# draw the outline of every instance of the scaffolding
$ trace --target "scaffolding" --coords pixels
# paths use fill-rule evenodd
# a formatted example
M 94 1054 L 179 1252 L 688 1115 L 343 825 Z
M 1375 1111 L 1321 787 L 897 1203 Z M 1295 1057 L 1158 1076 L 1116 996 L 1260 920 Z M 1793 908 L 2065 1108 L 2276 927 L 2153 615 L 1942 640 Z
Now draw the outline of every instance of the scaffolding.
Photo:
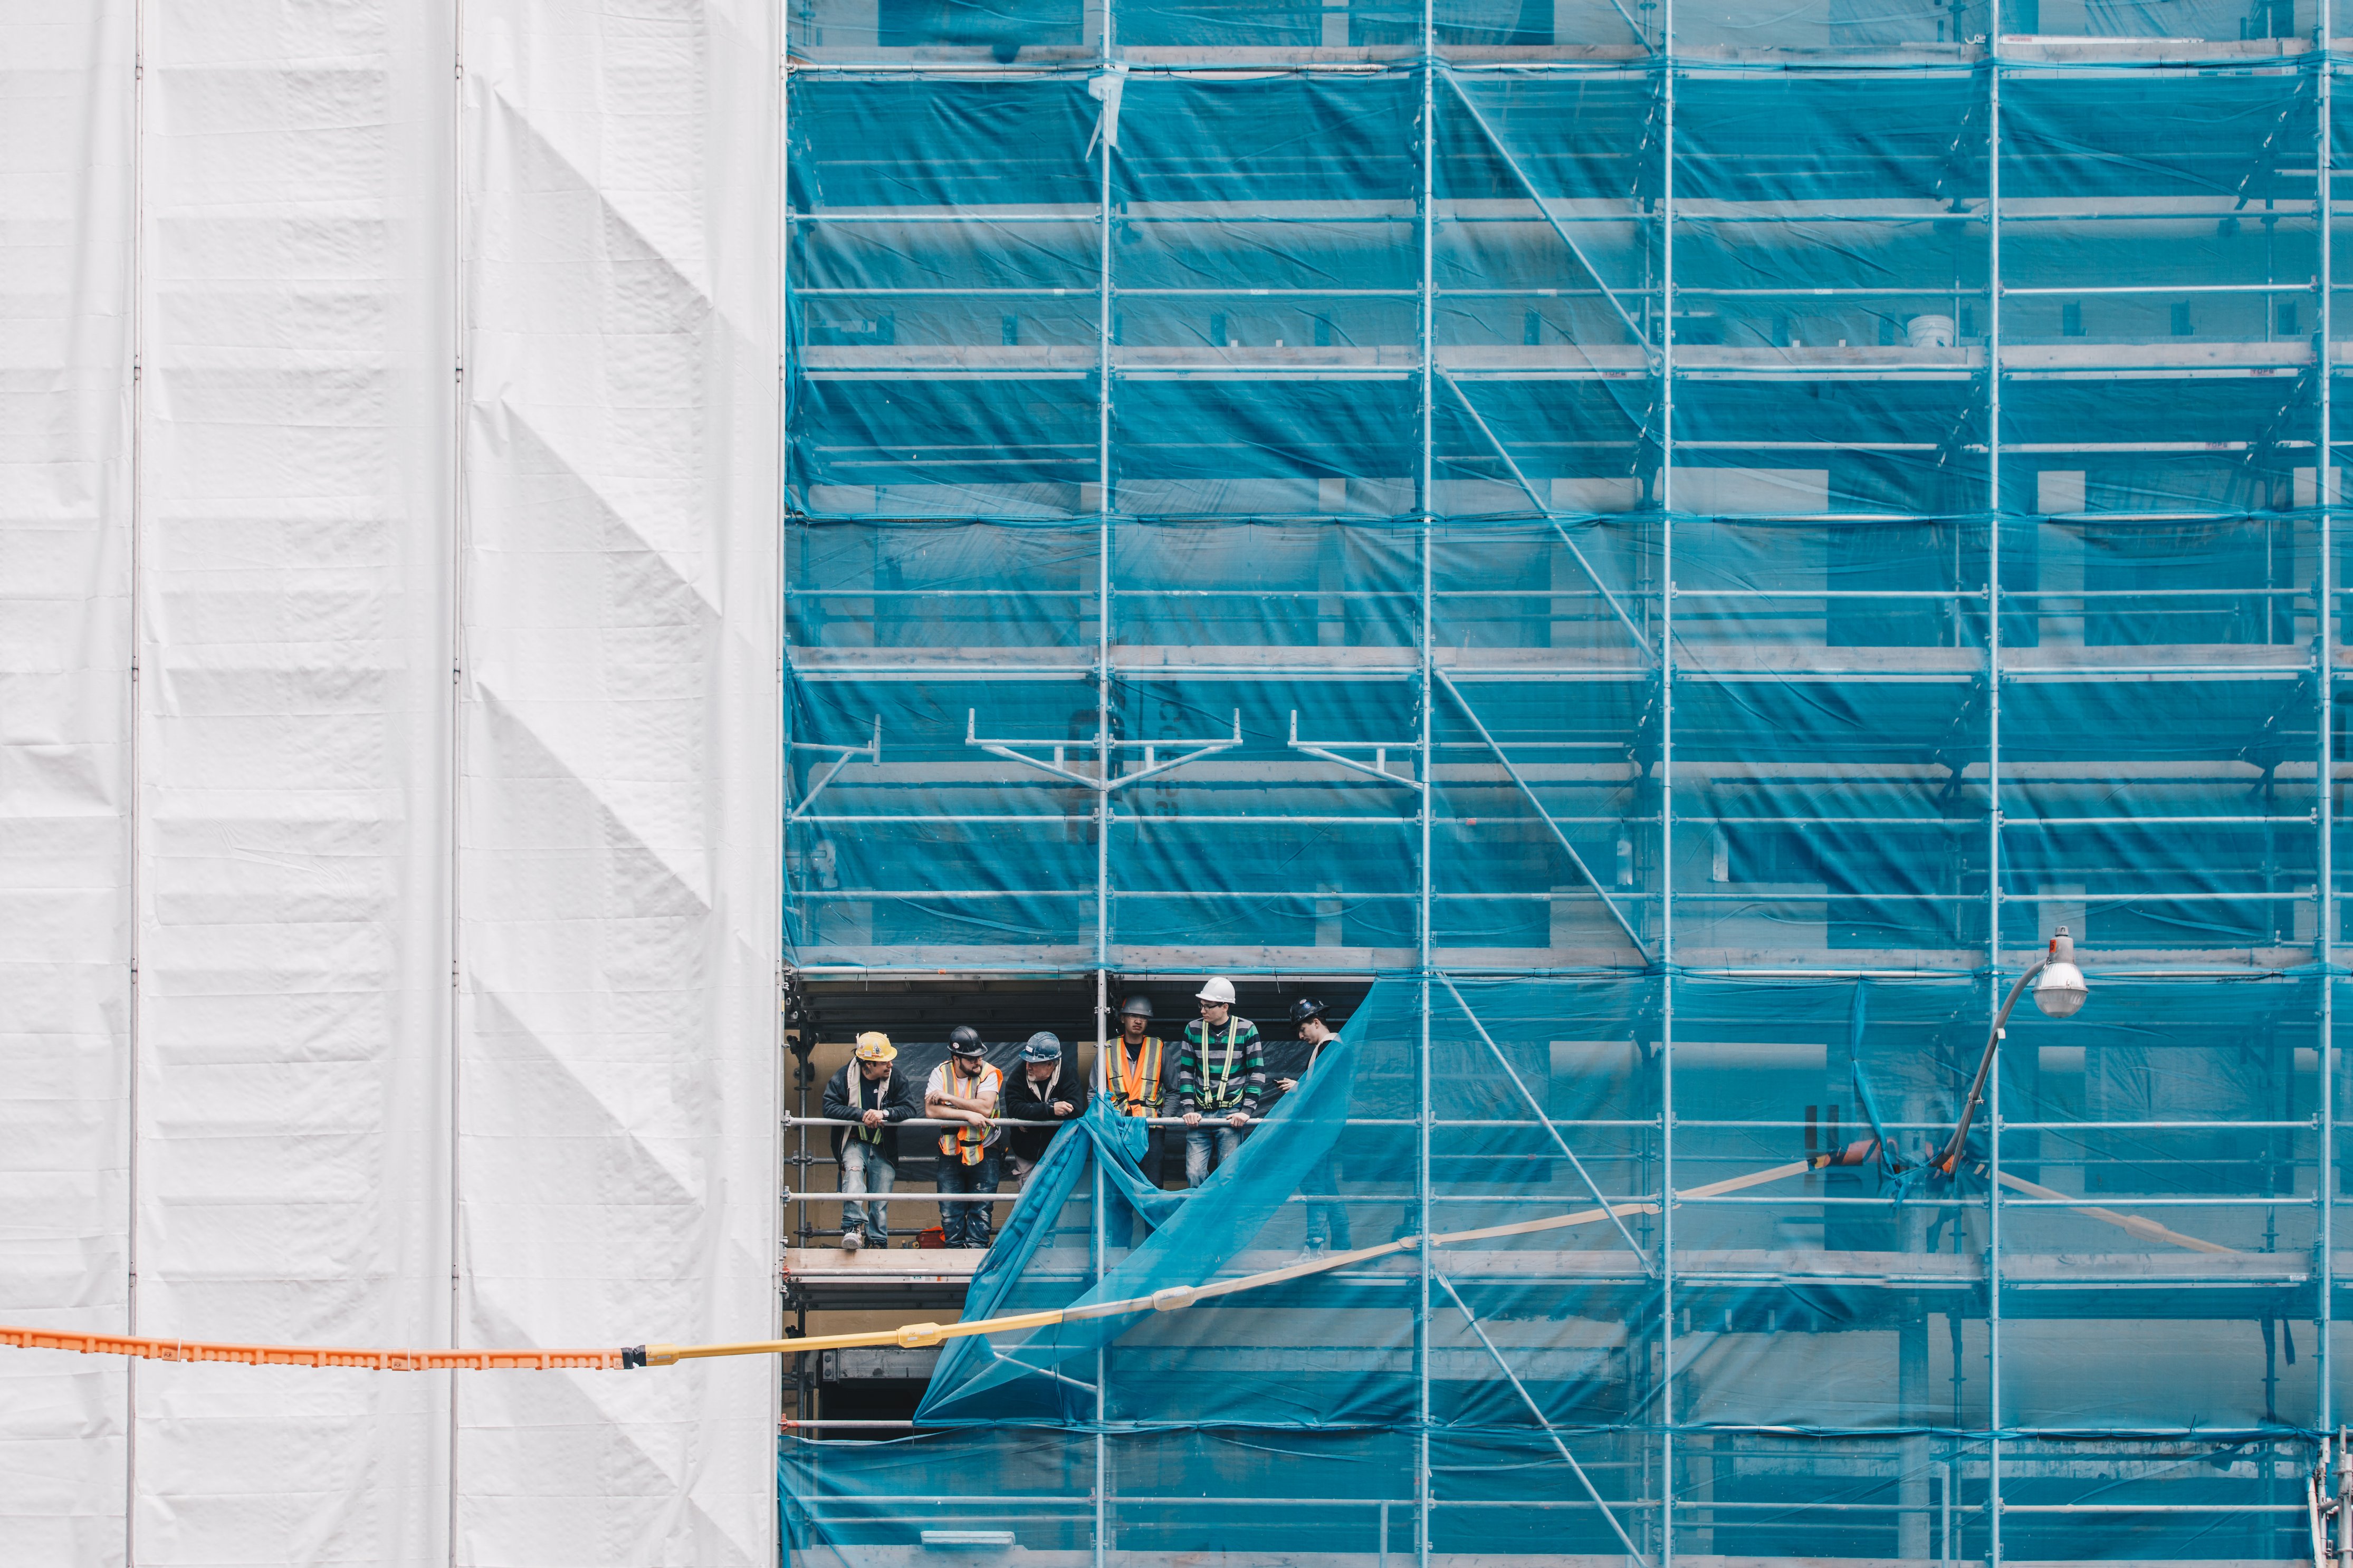
M 1309 1335 L 1236 1308 L 1220 1343 L 1099 1348 L 1089 1397 L 958 1425 L 935 1383 L 923 1435 L 884 1445 L 787 1440 L 787 1523 L 797 1549 L 885 1553 L 936 1530 L 997 1529 L 1074 1563 L 1205 1550 L 1431 1557 L 2261 1561 L 2306 1557 L 2303 1477 L 2337 1421 L 2337 1105 L 2338 651 L 2334 205 L 2338 17 L 2306 0 L 1809 0 L 1772 6 L 1607 0 L 1155 4 L 809 0 L 797 10 L 788 96 L 787 961 L 803 984 L 1055 977 L 1091 991 L 1097 1039 L 1120 985 L 1194 974 L 1367 982 L 1338 1192 L 1301 1186 L 1222 1270 L 1266 1268 L 1321 1199 L 1382 1240 L 1621 1201 L 1653 1212 L 1462 1264 L 1406 1255 L 1290 1298 Z M 1694 1191 L 1878 1129 L 1905 1152 L 1945 1134 L 2007 984 L 2061 925 L 2083 942 L 2094 999 L 2077 1020 L 2012 1023 L 1970 1179 L 1936 1189 L 1851 1169 L 1708 1197 Z M 1034 1289 L 1069 1292 L 1124 1265 L 1103 1171 L 1068 1199 Z M 2166 1246 L 2085 1215 L 2092 1202 L 2221 1249 Z M 1178 1377 L 1283 1385 L 1261 1399 L 1171 1396 Z

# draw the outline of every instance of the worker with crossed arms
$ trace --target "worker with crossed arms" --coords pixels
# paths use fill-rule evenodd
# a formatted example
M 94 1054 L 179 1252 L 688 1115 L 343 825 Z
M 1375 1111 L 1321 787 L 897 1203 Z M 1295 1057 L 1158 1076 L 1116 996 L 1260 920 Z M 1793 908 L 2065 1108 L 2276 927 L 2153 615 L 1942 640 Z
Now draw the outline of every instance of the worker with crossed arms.
M 1200 1187 L 1211 1174 L 1213 1141 L 1218 1166 L 1234 1158 L 1266 1088 L 1266 1073 L 1258 1029 L 1251 1021 L 1233 1016 L 1234 990 L 1227 977 L 1211 977 L 1198 994 L 1200 1016 L 1187 1024 L 1178 1061 L 1178 1111 L 1187 1129 L 1185 1167 L 1188 1187 Z M 1223 1120 L 1224 1125 L 1204 1125 L 1205 1115 Z
M 969 1194 L 974 1201 L 940 1204 L 944 1240 L 950 1248 L 987 1249 L 990 1246 L 992 1217 L 987 1195 L 997 1193 L 1001 1177 L 1003 1129 L 995 1122 L 1004 1086 L 1002 1071 L 985 1059 L 983 1041 L 976 1028 L 960 1025 L 951 1032 L 949 1058 L 934 1068 L 925 1087 L 924 1110 L 929 1118 L 963 1123 L 937 1138 L 939 1160 L 937 1188 L 941 1194 Z

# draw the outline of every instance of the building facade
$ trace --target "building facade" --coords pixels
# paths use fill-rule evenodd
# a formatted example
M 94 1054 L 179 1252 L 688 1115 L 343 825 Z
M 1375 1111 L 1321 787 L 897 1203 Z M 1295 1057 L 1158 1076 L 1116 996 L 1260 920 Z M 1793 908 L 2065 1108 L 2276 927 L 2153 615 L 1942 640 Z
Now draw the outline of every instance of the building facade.
M 796 12 L 787 91 L 786 962 L 815 1008 L 1013 985 L 1087 1037 L 1137 986 L 1187 1009 L 1192 976 L 1229 973 L 1261 1008 L 1310 991 L 1346 997 L 1357 1056 L 1329 1171 L 1360 1246 L 1617 1205 L 1624 1221 L 1399 1256 L 1094 1347 L 1086 1398 L 933 1394 L 937 1429 L 883 1445 L 786 1440 L 789 1550 L 879 1563 L 932 1530 L 987 1529 L 1072 1564 L 1221 1550 L 1249 1560 L 2284 1560 L 2308 1556 L 2304 1477 L 2346 1409 L 2337 1289 L 2339 644 L 2333 171 L 2348 159 L 2336 18 L 2304 0 L 1799 0 L 1772 6 L 1597 0 L 1156 4 L 810 0 Z M 2093 998 L 2074 1020 L 2016 1016 L 1960 1173 L 1926 1181 L 2010 981 L 2064 926 L 2081 945 Z M 1034 1299 L 1069 1300 L 1125 1267 L 1101 1180 L 1068 1193 Z M 1299 1245 L 1311 1181 L 1215 1268 L 1245 1269 Z M 1756 1184 L 1737 1180 L 1876 1135 L 1894 1158 Z

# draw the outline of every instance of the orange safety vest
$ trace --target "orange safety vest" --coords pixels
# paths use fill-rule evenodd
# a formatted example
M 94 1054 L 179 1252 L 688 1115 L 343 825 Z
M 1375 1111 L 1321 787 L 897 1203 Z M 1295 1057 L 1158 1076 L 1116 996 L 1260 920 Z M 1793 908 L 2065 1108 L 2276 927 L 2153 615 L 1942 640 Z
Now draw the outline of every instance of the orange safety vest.
M 1117 1065 L 1117 1077 L 1113 1089 L 1122 1115 L 1150 1116 L 1157 1113 L 1165 1096 L 1162 1070 L 1164 1047 L 1160 1037 L 1146 1036 L 1134 1059 L 1129 1058 L 1124 1035 L 1113 1040 L 1113 1059 Z
M 941 1155 L 955 1158 L 965 1165 L 979 1164 L 985 1156 L 986 1146 L 994 1130 L 965 1124 L 940 1136 L 936 1143 Z M 978 1098 L 978 1091 L 986 1086 L 994 1075 L 1001 1096 L 1002 1076 L 998 1069 L 986 1063 L 968 1079 L 955 1067 L 953 1057 L 947 1065 L 947 1090 L 962 1098 Z

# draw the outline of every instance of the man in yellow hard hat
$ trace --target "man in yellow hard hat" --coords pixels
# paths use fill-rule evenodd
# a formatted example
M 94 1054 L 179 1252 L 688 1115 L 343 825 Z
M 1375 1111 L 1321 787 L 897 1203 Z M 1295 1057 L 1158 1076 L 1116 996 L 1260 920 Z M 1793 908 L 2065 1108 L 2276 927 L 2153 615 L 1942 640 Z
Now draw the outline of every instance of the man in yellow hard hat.
M 893 1188 L 900 1154 L 898 1125 L 919 1110 L 912 1081 L 895 1070 L 896 1050 L 885 1034 L 871 1031 L 859 1035 L 851 1061 L 828 1082 L 822 1100 L 824 1117 L 843 1124 L 833 1128 L 833 1147 L 843 1194 L 841 1249 L 855 1253 L 870 1242 L 883 1248 L 889 1246 L 886 1203 L 863 1204 L 847 1194 L 888 1194 Z

